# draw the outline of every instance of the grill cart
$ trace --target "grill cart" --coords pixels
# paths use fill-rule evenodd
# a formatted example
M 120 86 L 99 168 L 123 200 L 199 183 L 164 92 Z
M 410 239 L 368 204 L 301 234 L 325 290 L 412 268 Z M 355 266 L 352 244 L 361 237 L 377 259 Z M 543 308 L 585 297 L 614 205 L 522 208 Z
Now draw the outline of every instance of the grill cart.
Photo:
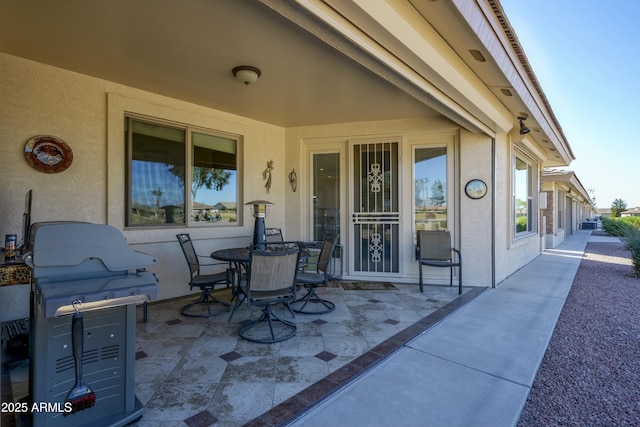
M 141 418 L 144 408 L 135 395 L 135 341 L 136 305 L 157 298 L 157 278 L 152 272 L 146 271 L 146 267 L 157 262 L 154 257 L 134 250 L 128 245 L 122 233 L 112 226 L 77 222 L 52 222 L 32 224 L 29 249 L 24 261 L 32 268 L 30 366 L 30 396 L 32 404 L 39 405 L 43 410 L 33 412 L 33 426 L 122 426 Z M 82 403 L 74 407 L 75 412 L 69 414 L 69 400 Z M 78 389 L 78 375 L 88 389 Z M 69 393 L 72 389 L 83 393 Z

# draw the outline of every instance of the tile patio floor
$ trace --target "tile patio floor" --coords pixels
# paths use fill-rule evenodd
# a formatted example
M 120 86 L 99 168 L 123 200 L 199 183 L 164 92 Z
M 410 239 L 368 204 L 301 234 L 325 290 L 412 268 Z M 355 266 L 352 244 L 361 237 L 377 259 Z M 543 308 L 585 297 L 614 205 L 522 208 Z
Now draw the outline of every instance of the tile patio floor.
M 296 314 L 297 336 L 278 344 L 257 344 L 240 339 L 236 331 L 244 321 L 260 316 L 260 310 L 241 307 L 229 324 L 227 315 L 207 319 L 189 318 L 180 315 L 179 308 L 186 300 L 155 304 L 150 307 L 148 324 L 138 323 L 137 338 L 136 387 L 138 397 L 145 406 L 145 414 L 138 426 L 184 426 L 184 420 L 191 420 L 193 425 L 207 425 L 215 419 L 218 425 L 242 425 L 306 388 L 456 298 L 458 288 L 428 287 L 422 295 L 416 285 L 396 285 L 397 290 L 366 291 L 360 290 L 344 290 L 340 287 L 320 288 L 321 296 L 335 303 L 337 309 L 325 315 Z
M 206 319 L 185 317 L 180 314 L 180 307 L 196 298 L 192 296 L 149 304 L 148 323 L 142 323 L 142 307 L 138 307 L 137 335 L 135 375 L 136 379 L 136 394 L 145 407 L 143 418 L 138 423 L 138 427 L 218 426 L 263 425 L 264 412 L 297 411 L 287 407 L 287 403 L 296 404 L 295 396 L 305 392 L 321 392 L 316 386 L 328 383 L 326 378 L 345 377 L 344 373 L 357 366 L 369 355 L 381 353 L 372 350 L 401 345 L 434 322 L 433 313 L 442 308 L 453 307 L 479 290 L 464 289 L 462 298 L 458 298 L 457 287 L 425 286 L 425 293 L 420 293 L 417 285 L 395 284 L 396 290 L 345 290 L 335 282 L 332 287 L 320 288 L 319 294 L 337 305 L 333 312 L 321 315 L 296 314 L 297 335 L 289 340 L 274 344 L 257 344 L 238 338 L 238 328 L 246 321 L 260 316 L 260 309 L 241 306 L 228 324 L 228 314 Z M 17 364 L 11 374 L 14 401 L 28 390 L 28 365 Z M 220 299 L 229 299 L 228 290 L 222 290 Z

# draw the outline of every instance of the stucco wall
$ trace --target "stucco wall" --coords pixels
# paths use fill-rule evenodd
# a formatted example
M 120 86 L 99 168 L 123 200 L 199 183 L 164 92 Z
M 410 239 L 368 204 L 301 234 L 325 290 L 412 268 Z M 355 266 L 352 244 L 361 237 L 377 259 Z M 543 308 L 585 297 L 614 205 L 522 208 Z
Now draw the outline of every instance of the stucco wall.
M 492 169 L 492 145 L 491 138 L 484 135 L 473 134 L 463 131 L 461 135 L 460 152 L 460 210 L 461 238 L 464 269 L 463 284 L 473 286 L 491 286 L 492 276 L 492 223 L 491 219 L 492 211 L 493 184 Z M 480 199 L 472 199 L 466 196 L 464 189 L 466 183 L 473 179 L 480 179 L 486 183 L 488 188 L 487 195 Z
M 33 207 L 33 221 L 40 221 L 61 219 L 90 221 L 104 223 L 106 219 L 106 134 L 106 84 L 97 84 L 94 79 L 3 54 L 0 54 L 0 99 L 0 143 L 4 152 L 0 159 L 0 178 L 2 189 L 0 204 L 0 235 L 7 233 L 20 233 L 25 193 L 30 189 L 34 190 Z M 24 147 L 29 138 L 41 134 L 53 135 L 61 138 L 69 144 L 73 151 L 75 161 L 68 170 L 57 174 L 45 174 L 30 167 L 24 156 Z
M 512 160 L 514 148 L 511 134 L 498 134 L 496 138 L 496 199 L 495 220 L 496 224 L 495 235 L 495 282 L 498 286 L 504 279 L 539 255 L 542 247 L 542 240 L 539 231 L 523 237 L 514 238 L 514 222 L 512 202 L 513 189 L 512 174 L 513 164 Z M 539 182 L 534 190 L 534 197 L 537 197 L 539 190 Z M 533 214 L 534 219 L 539 219 L 538 209 Z
M 124 225 L 124 171 L 123 112 L 127 111 L 227 132 L 243 136 L 243 158 L 244 168 L 242 184 L 243 200 L 268 199 L 274 203 L 268 218 L 270 225 L 284 226 L 286 172 L 285 167 L 284 130 L 278 127 L 221 112 L 0 53 L 0 118 L 0 144 L 4 152 L 0 159 L 0 235 L 11 233 L 20 234 L 25 193 L 33 188 L 33 222 L 60 220 L 82 221 L 111 224 L 122 230 Z M 188 270 L 175 235 L 186 231 L 191 234 L 199 251 L 205 255 L 218 248 L 245 245 L 250 242 L 253 229 L 253 218 L 249 209 L 245 209 L 240 226 L 124 230 L 127 240 L 136 249 L 156 256 L 159 263 L 149 268 L 160 277 L 160 298 L 168 298 L 188 293 Z M 28 139 L 39 134 L 54 135 L 66 141 L 73 150 L 74 160 L 69 170 L 56 174 L 45 174 L 30 167 L 24 157 L 24 146 Z M 268 160 L 274 160 L 273 182 L 270 194 L 266 194 L 262 174 Z
M 255 199 L 267 199 L 274 203 L 267 217 L 267 225 L 285 228 L 286 239 L 305 239 L 309 237 L 307 200 L 308 196 L 307 163 L 304 146 L 311 141 L 328 141 L 345 144 L 348 140 L 394 136 L 401 140 L 404 206 L 402 213 L 403 228 L 403 280 L 413 282 L 417 280 L 417 266 L 414 259 L 411 231 L 411 148 L 413 144 L 447 143 L 452 147 L 450 184 L 454 185 L 454 200 L 447 201 L 449 210 L 456 213 L 450 220 L 455 239 L 463 244 L 465 284 L 487 286 L 491 285 L 491 197 L 474 200 L 464 197 L 464 185 L 469 179 L 479 178 L 495 188 L 495 278 L 497 283 L 539 254 L 541 238 L 536 234 L 514 241 L 511 226 L 511 164 L 512 142 L 507 134 L 496 135 L 495 183 L 491 174 L 491 140 L 490 136 L 467 133 L 447 119 L 439 118 L 354 123 L 286 129 L 48 66 L 0 53 L 0 114 L 0 144 L 4 151 L 0 159 L 0 235 L 20 232 L 25 193 L 33 188 L 33 221 L 72 220 L 106 223 L 124 229 L 124 111 L 241 135 L 243 139 L 241 197 L 240 202 Z M 247 245 L 252 237 L 253 219 L 249 210 L 245 208 L 239 226 L 123 230 L 133 248 L 157 256 L 158 264 L 150 268 L 160 276 L 160 299 L 187 294 L 187 268 L 174 235 L 186 231 L 191 234 L 200 253 L 208 254 L 215 249 Z M 32 169 L 24 159 L 24 143 L 38 133 L 59 136 L 70 145 L 74 153 L 74 162 L 68 170 L 58 174 L 45 174 Z M 270 194 L 265 192 L 262 174 L 268 160 L 274 160 L 273 183 Z M 289 188 L 288 175 L 293 169 L 297 170 L 298 184 L 296 193 Z

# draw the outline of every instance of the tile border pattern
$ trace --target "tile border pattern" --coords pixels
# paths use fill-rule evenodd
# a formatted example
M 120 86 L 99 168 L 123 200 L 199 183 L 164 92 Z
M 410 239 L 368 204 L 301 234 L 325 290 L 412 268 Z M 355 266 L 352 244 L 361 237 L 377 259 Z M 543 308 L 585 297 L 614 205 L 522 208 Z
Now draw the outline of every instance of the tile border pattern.
M 261 427 L 284 426 L 292 422 L 363 375 L 385 359 L 403 347 L 411 341 L 477 297 L 488 288 L 482 288 L 474 287 L 444 306 L 391 337 L 342 367 L 254 419 L 244 424 L 244 427 Z

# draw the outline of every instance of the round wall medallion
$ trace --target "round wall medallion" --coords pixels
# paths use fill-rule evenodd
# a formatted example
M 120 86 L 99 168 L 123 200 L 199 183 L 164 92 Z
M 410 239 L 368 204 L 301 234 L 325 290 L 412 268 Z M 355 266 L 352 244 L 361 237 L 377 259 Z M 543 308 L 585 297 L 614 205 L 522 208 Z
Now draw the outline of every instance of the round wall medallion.
M 473 179 L 468 182 L 465 187 L 465 192 L 468 197 L 472 199 L 480 199 L 486 195 L 487 191 L 487 186 L 485 182 L 479 179 Z
M 37 170 L 47 173 L 57 173 L 66 170 L 71 164 L 73 160 L 73 154 L 71 149 L 62 139 L 49 135 L 38 135 L 28 140 L 25 146 L 25 156 L 28 163 Z

